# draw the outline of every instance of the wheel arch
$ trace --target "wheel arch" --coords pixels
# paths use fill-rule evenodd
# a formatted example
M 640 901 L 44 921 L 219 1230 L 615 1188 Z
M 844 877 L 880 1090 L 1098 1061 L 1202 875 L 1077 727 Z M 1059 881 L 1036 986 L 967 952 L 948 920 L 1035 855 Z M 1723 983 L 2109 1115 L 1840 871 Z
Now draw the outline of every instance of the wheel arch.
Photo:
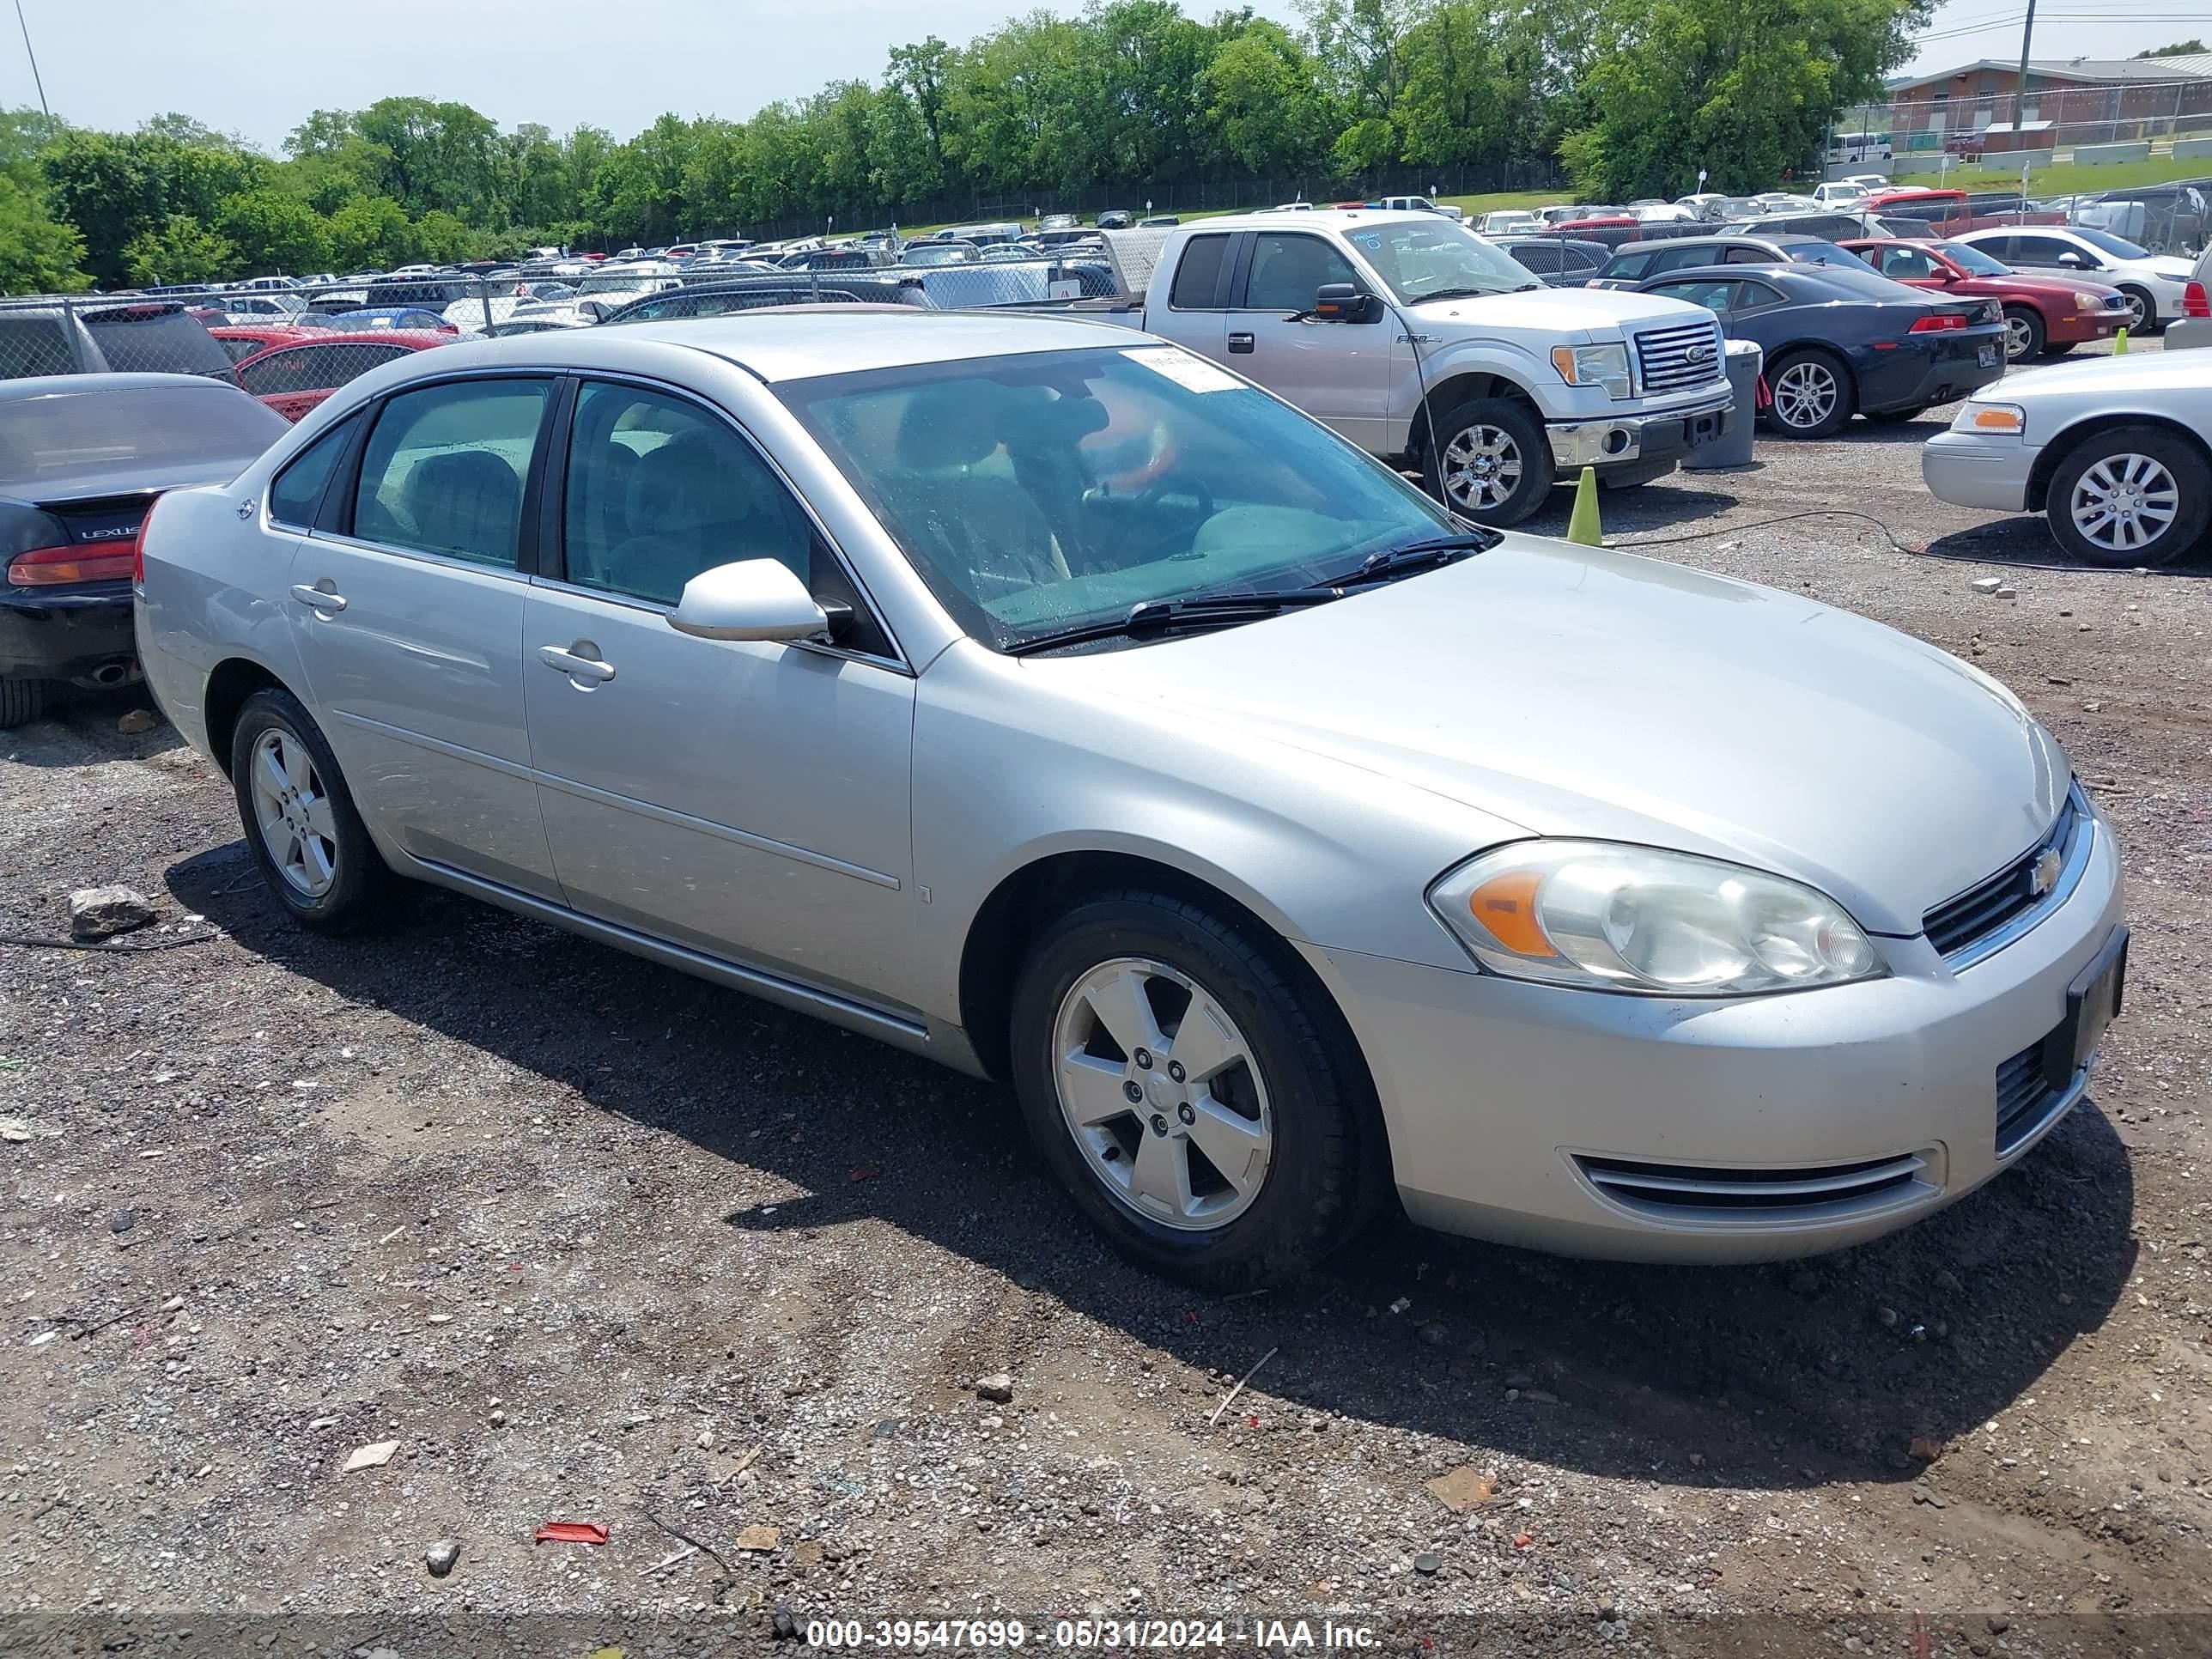
M 1543 410 L 1528 388 L 1508 374 L 1488 369 L 1473 369 L 1452 373 L 1428 390 L 1416 410 L 1413 430 L 1408 438 L 1409 451 L 1417 457 L 1426 453 L 1432 423 L 1439 427 L 1446 416 L 1462 404 L 1479 398 L 1498 398 L 1522 405 L 1541 427 L 1547 421 Z
M 224 775 L 229 775 L 232 740 L 239 715 L 246 699 L 258 690 L 270 687 L 291 692 L 281 677 L 256 659 L 234 655 L 221 660 L 209 674 L 201 705 L 208 750 Z
M 2125 413 L 2100 413 L 2087 416 L 2061 430 L 2040 448 L 2031 468 L 2024 505 L 2028 512 L 2045 511 L 2050 483 L 2057 468 L 2084 442 L 2104 432 L 2124 427 L 2148 428 L 2182 441 L 2212 472 L 2212 450 L 2200 434 L 2179 421 L 2162 416 L 2135 411 Z

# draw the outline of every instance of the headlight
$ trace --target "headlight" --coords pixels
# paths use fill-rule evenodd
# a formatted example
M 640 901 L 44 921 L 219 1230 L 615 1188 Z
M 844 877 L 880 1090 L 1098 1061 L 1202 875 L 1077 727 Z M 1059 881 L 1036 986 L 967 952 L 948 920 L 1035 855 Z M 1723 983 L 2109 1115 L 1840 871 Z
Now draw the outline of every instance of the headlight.
M 1971 402 L 1962 405 L 1951 424 L 1954 432 L 2001 435 L 2023 435 L 2025 428 L 2025 410 L 2017 404 Z
M 1550 356 L 1556 369 L 1569 384 L 1601 386 L 1613 399 L 1626 399 L 1632 395 L 1627 349 L 1625 343 L 1615 343 L 1572 347 L 1560 346 L 1553 348 Z
M 1719 860 L 1651 848 L 1602 842 L 1538 840 L 1509 845 L 1478 857 L 1441 878 L 1428 894 L 1433 908 L 1481 966 L 1502 975 L 1601 989 L 1673 996 L 1735 996 L 1837 984 L 1879 976 L 1886 971 L 1867 935 L 1835 902 L 1803 884 Z
M 2104 301 L 2101 295 L 2083 291 L 2076 290 L 2072 296 L 2077 310 L 2091 312 L 2098 312 L 2104 309 Z

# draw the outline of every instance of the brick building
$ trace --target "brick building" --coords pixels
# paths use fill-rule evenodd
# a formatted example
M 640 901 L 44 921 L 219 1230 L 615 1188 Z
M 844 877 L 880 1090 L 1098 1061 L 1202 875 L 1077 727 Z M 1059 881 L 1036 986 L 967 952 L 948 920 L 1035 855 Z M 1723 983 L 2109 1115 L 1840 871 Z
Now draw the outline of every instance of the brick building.
M 1983 59 L 1955 68 L 1893 79 L 1889 83 L 1888 118 L 1893 149 L 1899 155 L 1934 152 L 1973 141 L 1988 151 L 2138 140 L 2174 132 L 2212 131 L 2212 54 L 2142 59 L 2030 60 L 2025 111 L 2018 109 L 2019 60 Z M 2025 146 L 2016 124 L 2025 125 Z

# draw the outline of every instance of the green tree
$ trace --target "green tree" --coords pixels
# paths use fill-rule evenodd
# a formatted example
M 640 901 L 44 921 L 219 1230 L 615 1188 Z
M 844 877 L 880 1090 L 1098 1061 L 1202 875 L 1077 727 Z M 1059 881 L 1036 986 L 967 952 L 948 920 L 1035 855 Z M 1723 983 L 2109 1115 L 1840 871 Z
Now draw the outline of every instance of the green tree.
M 1509 70 L 1503 48 L 1501 21 L 1485 5 L 1455 0 L 1438 8 L 1409 31 L 1404 42 L 1405 82 L 1396 112 L 1404 161 L 1428 164 L 1454 163 L 1498 156 L 1510 150 L 1513 143 L 1507 122 L 1512 108 Z
M 2208 53 L 2208 49 L 2202 39 L 2191 38 L 2185 40 L 2174 42 L 2158 48 L 2143 50 L 2133 55 L 2137 60 L 2182 56 L 2201 55 Z
M 1309 167 L 1326 150 L 1337 129 L 1316 63 L 1300 39 L 1273 21 L 1252 19 L 1218 46 L 1199 79 L 1207 120 L 1219 134 L 1227 153 L 1249 169 L 1262 173 L 1286 173 Z
M 125 249 L 141 234 L 161 228 L 168 213 L 165 179 L 144 147 L 120 135 L 74 130 L 59 136 L 40 156 L 46 197 L 52 210 L 78 230 L 87 247 L 88 269 L 102 285 L 118 285 L 128 280 Z
M 365 195 L 346 202 L 327 221 L 331 265 L 341 273 L 385 268 L 404 262 L 413 230 L 404 209 L 392 198 Z
M 140 286 L 216 280 L 229 276 L 235 264 L 238 252 L 233 244 L 185 215 L 173 215 L 158 226 L 138 233 L 120 252 L 120 261 L 131 282 Z
M 278 188 L 265 187 L 232 197 L 222 203 L 215 221 L 218 234 L 234 246 L 240 268 L 232 275 L 311 274 L 324 270 L 331 260 L 331 236 L 324 218 L 297 197 Z
M 931 159 L 931 169 L 940 181 L 945 179 L 947 167 L 945 129 L 947 88 L 955 67 L 957 54 L 945 41 L 933 33 L 920 43 L 895 46 L 890 51 L 885 76 L 887 88 L 904 94 L 925 136 Z
M 441 210 L 433 210 L 414 221 L 409 241 L 414 260 L 433 264 L 453 264 L 469 258 L 476 234 L 459 217 Z
M 496 124 L 465 104 L 412 97 L 380 99 L 353 118 L 353 130 L 369 146 L 388 157 L 377 184 L 380 192 L 394 197 L 413 216 L 440 210 L 476 223 L 491 211 L 496 200 Z
M 84 242 L 74 228 L 51 218 L 39 196 L 7 172 L 0 171 L 0 294 L 74 293 L 89 285 L 89 279 L 81 269 L 86 252 Z

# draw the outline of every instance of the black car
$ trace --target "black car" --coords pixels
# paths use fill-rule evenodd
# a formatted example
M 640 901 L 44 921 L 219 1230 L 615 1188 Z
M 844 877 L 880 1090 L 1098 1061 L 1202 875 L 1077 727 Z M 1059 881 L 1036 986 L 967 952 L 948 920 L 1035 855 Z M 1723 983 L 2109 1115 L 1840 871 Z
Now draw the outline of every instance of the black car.
M 835 276 L 769 275 L 691 284 L 648 295 L 622 307 L 604 319 L 605 325 L 717 316 L 773 307 L 820 303 L 874 303 L 935 308 L 916 276 L 888 270 L 878 272 L 838 273 Z
M 229 480 L 290 428 L 285 419 L 241 390 L 208 375 L 105 374 L 21 379 L 0 383 L 0 729 L 37 719 L 53 683 L 104 687 L 136 679 L 131 582 L 139 539 L 150 504 L 163 489 Z
M 1096 229 L 1124 229 L 1133 228 L 1133 216 L 1128 210 L 1108 210 L 1098 213 L 1093 224 Z
M 1626 287 L 1671 271 L 1717 264 L 1770 264 L 1801 263 L 1868 270 L 1863 259 L 1833 242 L 1807 235 L 1734 234 L 1729 233 L 1659 240 L 1635 241 L 1619 247 L 1595 276 L 1597 285 Z
M 177 301 L 137 299 L 110 303 L 70 301 L 0 302 L 0 380 L 27 377 L 125 371 L 201 375 L 236 384 L 229 356 L 198 319 Z
M 2002 307 L 1993 300 L 1951 300 L 1891 282 L 1853 258 L 1850 266 L 1815 264 L 1719 265 L 1671 272 L 1636 284 L 1638 290 L 1705 307 L 1717 313 L 1729 337 L 1757 342 L 1765 352 L 1763 379 L 1771 401 L 1761 417 L 1778 434 L 1807 438 L 1831 435 L 1857 413 L 1881 421 L 1905 421 L 1931 406 L 1959 398 L 2002 377 L 2006 362 Z
M 1548 286 L 1581 287 L 1597 276 L 1613 255 L 1613 250 L 1603 242 L 1576 239 L 1538 236 L 1498 239 L 1496 245 Z

